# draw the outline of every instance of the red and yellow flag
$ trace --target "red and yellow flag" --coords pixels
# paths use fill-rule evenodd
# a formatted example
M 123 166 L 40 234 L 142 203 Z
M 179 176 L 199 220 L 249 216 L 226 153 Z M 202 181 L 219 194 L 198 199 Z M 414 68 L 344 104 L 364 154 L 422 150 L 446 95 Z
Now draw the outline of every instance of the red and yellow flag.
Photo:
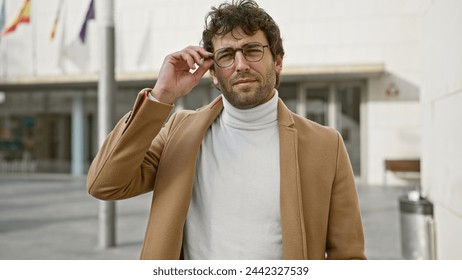
M 55 35 L 57 28 L 63 4 L 63 0 L 60 0 L 57 11 L 55 19 L 54 19 L 50 33 L 50 41 L 53 41 L 55 37 Z
M 5 35 L 12 32 L 16 29 L 19 24 L 24 23 L 29 23 L 30 21 L 30 1 L 32 0 L 26 0 L 23 4 L 19 13 L 13 22 L 3 30 L 2 35 Z

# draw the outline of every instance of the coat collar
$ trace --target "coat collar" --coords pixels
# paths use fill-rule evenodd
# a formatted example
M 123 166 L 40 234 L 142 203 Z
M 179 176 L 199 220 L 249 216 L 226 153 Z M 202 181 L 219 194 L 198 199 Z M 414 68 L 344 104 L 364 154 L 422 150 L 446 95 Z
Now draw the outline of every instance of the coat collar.
M 278 103 L 278 124 L 279 126 L 288 127 L 293 127 L 294 125 L 294 121 L 290 111 L 286 106 L 283 101 L 279 98 Z M 223 108 L 223 104 L 222 97 L 221 95 L 215 99 L 205 107 L 206 110 L 210 110 L 211 115 L 208 116 L 212 117 L 210 124 L 209 122 L 207 126 L 207 127 L 210 126 L 212 121 L 219 115 Z M 211 118 L 206 118 L 209 119 Z

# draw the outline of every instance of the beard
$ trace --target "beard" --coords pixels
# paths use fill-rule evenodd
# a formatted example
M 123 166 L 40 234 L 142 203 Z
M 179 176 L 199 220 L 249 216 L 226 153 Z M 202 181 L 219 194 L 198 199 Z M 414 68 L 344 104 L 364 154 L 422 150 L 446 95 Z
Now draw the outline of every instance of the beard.
M 277 80 L 278 80 L 278 74 L 274 65 L 263 75 L 259 75 L 258 73 L 245 72 L 241 73 L 237 73 L 228 80 L 225 80 L 218 76 L 217 79 L 219 84 L 218 87 L 222 92 L 227 101 L 237 109 L 248 109 L 253 108 L 268 101 L 273 95 Z M 252 82 L 243 84 L 235 83 L 238 81 L 243 79 L 251 80 Z

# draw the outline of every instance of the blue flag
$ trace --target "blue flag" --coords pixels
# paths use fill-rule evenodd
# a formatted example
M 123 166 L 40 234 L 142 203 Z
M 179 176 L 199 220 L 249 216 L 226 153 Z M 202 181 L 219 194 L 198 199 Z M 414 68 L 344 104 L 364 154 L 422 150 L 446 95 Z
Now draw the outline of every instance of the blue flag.
M 91 0 L 90 5 L 87 12 L 86 16 L 80 31 L 79 36 L 82 43 L 85 43 L 86 37 L 87 24 L 89 20 L 94 19 L 95 19 L 94 4 L 94 0 Z

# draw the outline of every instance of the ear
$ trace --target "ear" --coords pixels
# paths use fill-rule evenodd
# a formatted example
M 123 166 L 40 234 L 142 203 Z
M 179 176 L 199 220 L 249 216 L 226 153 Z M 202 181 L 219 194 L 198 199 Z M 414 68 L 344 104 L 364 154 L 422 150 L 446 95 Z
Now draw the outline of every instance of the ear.
M 275 64 L 277 73 L 280 74 L 282 71 L 283 62 L 283 58 L 281 54 L 280 54 L 275 57 Z
M 220 91 L 221 91 L 219 83 L 217 78 L 216 75 L 215 71 L 211 69 L 209 69 L 209 72 L 212 79 L 213 84 L 215 87 L 216 88 Z

